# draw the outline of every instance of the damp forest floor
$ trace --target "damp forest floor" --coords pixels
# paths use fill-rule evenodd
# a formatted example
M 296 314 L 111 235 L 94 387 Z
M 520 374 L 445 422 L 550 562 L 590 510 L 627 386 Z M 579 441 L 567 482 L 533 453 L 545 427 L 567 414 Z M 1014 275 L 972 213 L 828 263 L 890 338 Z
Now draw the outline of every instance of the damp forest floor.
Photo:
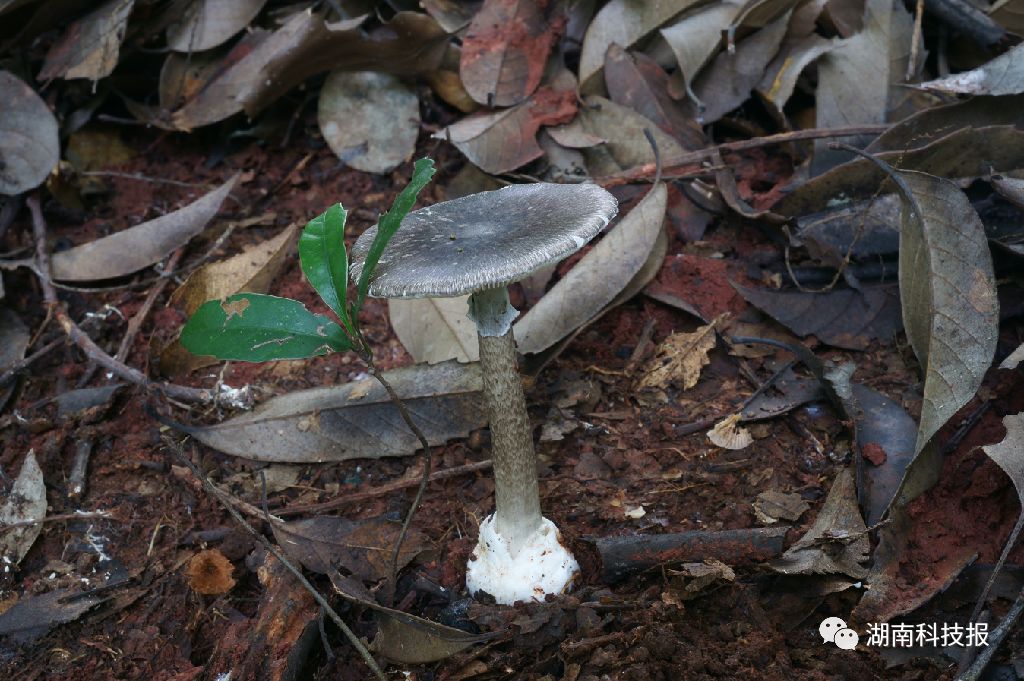
M 570 595 L 507 608 L 466 600 L 463 568 L 494 497 L 489 470 L 477 468 L 430 483 L 413 523 L 424 549 L 401 571 L 392 602 L 397 609 L 474 633 L 494 634 L 435 663 L 387 665 L 388 678 L 443 679 L 900 679 L 953 679 L 956 664 L 932 650 L 913 656 L 863 645 L 851 652 L 822 642 L 817 626 L 826 616 L 847 616 L 865 586 L 852 580 L 837 588 L 821 575 L 781 575 L 768 568 L 757 547 L 735 549 L 727 571 L 700 557 L 658 560 L 613 578 L 604 571 L 597 539 L 765 527 L 754 503 L 766 491 L 798 496 L 808 508 L 787 524 L 786 547 L 810 529 L 837 475 L 850 459 L 849 431 L 823 399 L 752 425 L 753 444 L 735 451 L 713 447 L 705 436 L 713 422 L 733 412 L 777 366 L 774 350 L 735 357 L 719 342 L 694 389 L 641 397 L 635 389 L 639 369 L 668 335 L 702 325 L 694 316 L 640 292 L 585 329 L 526 386 L 534 424 L 556 433 L 538 444 L 542 504 L 580 560 L 582 580 Z M 0 665 L 11 679 L 146 679 L 151 681 L 238 678 L 368 679 L 370 671 L 335 626 L 179 462 L 167 443 L 183 439 L 147 415 L 145 404 L 160 401 L 132 385 L 88 418 L 59 419 L 54 398 L 74 388 L 111 382 L 72 346 L 62 346 L 34 364 L 0 419 L 0 468 L 12 477 L 26 451 L 33 449 L 46 479 L 49 516 L 101 509 L 110 516 L 48 521 L 27 557 L 0 580 L 4 598 L 115 579 L 98 604 L 21 646 L 0 648 Z M 339 202 L 350 208 L 349 233 L 352 239 L 372 224 L 409 178 L 410 164 L 382 177 L 349 170 L 314 133 L 316 122 L 301 119 L 287 147 L 218 138 L 215 131 L 188 136 L 133 127 L 117 131 L 133 155 L 102 173 L 96 192 L 75 208 L 50 198 L 43 205 L 54 250 L 88 241 L 158 215 L 237 171 L 242 177 L 212 226 L 189 247 L 184 263 L 208 250 L 230 222 L 237 226 L 211 257 L 229 256 Z M 951 433 L 986 400 L 996 405 L 975 418 L 946 458 L 943 479 L 912 511 L 916 529 L 910 540 L 928 548 L 915 572 L 919 580 L 946 580 L 942 560 L 969 543 L 978 555 L 946 591 L 951 595 L 995 561 L 1019 511 L 1013 484 L 978 448 L 1003 438 L 999 415 L 1021 410 L 1007 376 L 992 373 L 980 393 L 946 429 Z M 302 465 L 283 488 L 274 484 L 265 501 L 274 510 L 355 497 L 327 514 L 400 523 L 416 493 L 413 485 L 378 494 L 360 494 L 397 481 L 418 479 L 423 459 L 417 456 Z M 697 295 L 711 313 L 753 314 L 715 263 L 752 263 L 772 245 L 767 235 L 752 225 L 723 219 L 697 243 L 687 243 L 671 230 L 661 282 Z M 299 389 L 342 384 L 365 377 L 365 368 L 351 352 L 303 361 L 213 364 L 176 380 L 191 386 L 251 386 L 258 401 Z M 73 319 L 94 315 L 88 333 L 112 353 L 151 289 L 145 274 L 93 290 L 62 290 Z M 857 379 L 918 414 L 917 366 L 907 347 L 875 342 L 859 353 L 815 347 L 823 358 L 857 362 Z M 240 499 L 261 507 L 260 464 L 187 441 L 184 450 L 211 480 Z M 159 295 L 125 361 L 156 376 L 158 349 L 172 338 L 186 317 L 167 301 L 173 285 Z M 413 364 L 389 326 L 386 301 L 370 300 L 361 319 L 381 369 Z M 6 278 L 7 300 L 32 330 L 43 327 L 47 307 L 34 276 L 23 269 Z M 485 428 L 432 449 L 434 468 L 443 471 L 488 459 L 489 441 Z M 189 561 L 206 548 L 226 557 L 234 586 L 221 595 L 198 594 Z M 434 153 L 440 173 L 420 201 L 438 202 L 465 162 L 444 146 L 422 143 L 420 153 Z M 269 292 L 317 305 L 292 252 Z M 69 501 L 66 485 L 79 441 L 93 441 L 84 497 Z M 161 405 L 178 420 L 211 424 L 236 413 L 227 405 L 181 408 Z M 333 600 L 344 620 L 367 641 L 378 635 L 372 612 Z M 27 212 L 10 228 L 3 251 L 31 247 Z M 994 670 L 1007 669 L 1024 643 L 1018 632 L 1003 643 Z M 624 206 L 642 194 L 642 185 L 615 188 Z M 673 270 L 671 264 L 697 257 L 707 270 Z M 748 158 L 751 174 L 773 162 L 759 151 Z M 287 607 L 269 607 L 265 595 L 271 591 L 289 598 Z M 262 650 L 258 671 L 243 672 L 253 649 Z M 309 572 L 314 585 L 331 598 L 330 580 Z M 923 616 L 939 622 L 965 599 Z M 524 308 L 528 297 L 518 288 L 512 294 Z M 694 565 L 715 567 L 704 580 Z M 380 581 L 368 588 L 383 599 Z

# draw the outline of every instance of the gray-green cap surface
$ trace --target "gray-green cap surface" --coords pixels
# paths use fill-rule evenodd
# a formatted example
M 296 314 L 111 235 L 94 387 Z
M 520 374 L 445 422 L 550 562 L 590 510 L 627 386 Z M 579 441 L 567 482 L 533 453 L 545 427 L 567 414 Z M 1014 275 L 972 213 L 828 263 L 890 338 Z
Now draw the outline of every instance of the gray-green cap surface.
M 452 297 L 507 285 L 523 278 L 545 265 L 559 261 L 575 252 L 599 233 L 617 213 L 617 201 L 610 193 L 593 184 L 568 184 L 536 183 L 509 186 L 440 203 L 409 213 L 385 250 L 370 281 L 369 295 L 383 298 Z M 360 236 L 352 250 L 351 279 L 358 281 L 364 260 L 377 230 L 376 224 Z

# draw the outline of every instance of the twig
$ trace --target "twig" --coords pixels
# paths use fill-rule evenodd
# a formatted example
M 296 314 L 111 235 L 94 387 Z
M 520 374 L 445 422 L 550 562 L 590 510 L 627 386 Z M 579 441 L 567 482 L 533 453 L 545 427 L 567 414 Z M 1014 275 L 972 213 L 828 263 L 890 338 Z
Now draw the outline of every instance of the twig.
M 107 519 L 112 519 L 113 517 L 108 511 L 98 511 L 94 512 L 81 512 L 50 515 L 43 518 L 23 520 L 7 523 L 0 527 L 0 534 L 8 530 L 20 527 L 25 527 L 50 522 L 57 522 L 96 518 Z
M 911 81 L 916 74 L 922 36 L 922 24 L 924 9 L 924 0 L 917 0 L 916 2 L 914 26 L 911 43 L 911 49 L 905 76 L 905 80 Z
M 67 487 L 67 497 L 72 500 L 80 499 L 85 495 L 88 465 L 94 442 L 92 437 L 84 437 L 77 443 Z
M 1024 610 L 1024 590 L 1018 594 L 1016 601 L 998 626 L 990 633 L 988 644 L 968 670 L 957 677 L 956 681 L 977 681 L 990 662 L 996 651 L 1011 628 Z
M 50 263 L 46 243 L 46 226 L 37 196 L 32 196 L 26 201 L 31 213 L 36 247 L 37 265 L 34 269 L 42 287 L 45 301 L 65 333 L 89 358 L 123 380 L 130 382 L 146 389 L 155 389 L 170 398 L 186 402 L 213 402 L 216 394 L 211 390 L 193 388 L 169 383 L 151 381 L 142 372 L 116 360 L 100 348 L 67 314 L 64 304 L 57 298 L 57 294 L 50 278 Z
M 391 400 L 398 410 L 403 420 L 420 442 L 423 452 L 423 471 L 416 494 L 406 516 L 392 552 L 388 588 L 388 601 L 391 605 L 397 581 L 398 565 L 401 547 L 406 537 L 408 529 L 417 510 L 428 485 L 431 473 L 432 461 L 430 446 L 425 436 L 413 420 L 404 403 L 374 363 L 372 352 L 361 331 L 357 331 L 360 345 L 357 351 L 370 370 L 372 374 L 385 389 Z
M 421 480 L 413 479 L 404 479 L 385 484 L 368 490 L 346 493 L 339 497 L 326 502 L 280 508 L 274 510 L 275 514 L 282 517 L 286 516 L 311 513 L 318 513 L 335 509 L 348 504 L 359 502 L 418 485 Z M 492 464 L 491 459 L 480 461 L 433 472 L 429 476 L 428 482 L 434 482 L 479 471 L 487 470 Z
M 274 555 L 311 595 L 323 610 L 342 631 L 351 644 L 380 681 L 387 681 L 384 673 L 366 648 L 326 599 L 305 577 L 299 569 L 286 557 L 282 551 L 259 532 L 225 499 L 226 495 L 211 482 L 185 454 L 179 444 L 171 443 L 177 457 L 201 482 L 204 488 L 224 507 L 237 523 L 260 542 L 268 552 Z
M 62 336 L 51 341 L 32 354 L 14 363 L 0 375 L 0 388 L 2 388 L 16 378 L 17 374 L 31 365 L 35 362 L 65 343 L 65 338 Z
M 170 274 L 176 267 L 184 251 L 183 247 L 179 247 L 170 257 L 159 280 L 154 284 L 142 305 L 138 311 L 129 322 L 125 335 L 114 358 L 118 361 L 125 362 L 127 357 L 135 337 L 140 329 L 155 301 L 170 280 Z
M 820 128 L 792 131 L 766 136 L 726 143 L 683 154 L 666 160 L 671 163 L 670 168 L 679 168 L 693 165 L 712 160 L 716 153 L 743 151 L 778 144 L 816 139 L 880 134 L 889 129 L 890 125 L 865 125 L 833 128 Z M 597 179 L 597 183 L 604 187 L 612 186 L 649 177 L 657 173 L 657 163 L 649 163 L 612 175 Z
M 84 176 L 107 177 L 111 177 L 134 180 L 152 183 L 194 188 L 211 189 L 217 185 L 207 183 L 198 183 L 181 181 L 164 178 L 159 178 L 146 176 L 139 173 L 130 173 L 111 171 L 85 171 L 80 174 Z

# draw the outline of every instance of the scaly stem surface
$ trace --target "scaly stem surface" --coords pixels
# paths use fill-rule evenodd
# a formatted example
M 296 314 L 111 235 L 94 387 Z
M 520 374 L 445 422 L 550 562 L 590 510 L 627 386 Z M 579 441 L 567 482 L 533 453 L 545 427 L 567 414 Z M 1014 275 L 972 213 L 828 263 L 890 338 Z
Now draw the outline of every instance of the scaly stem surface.
M 538 483 L 532 433 L 526 409 L 524 394 L 516 363 L 515 344 L 512 331 L 509 327 L 502 335 L 478 335 L 484 398 L 489 419 L 492 443 L 492 457 L 495 479 L 495 525 L 498 532 L 508 543 L 510 553 L 515 556 L 533 532 L 540 526 L 542 518 L 540 508 Z M 507 292 L 501 291 L 495 304 L 508 304 Z M 477 308 L 482 308 L 487 301 L 475 300 Z

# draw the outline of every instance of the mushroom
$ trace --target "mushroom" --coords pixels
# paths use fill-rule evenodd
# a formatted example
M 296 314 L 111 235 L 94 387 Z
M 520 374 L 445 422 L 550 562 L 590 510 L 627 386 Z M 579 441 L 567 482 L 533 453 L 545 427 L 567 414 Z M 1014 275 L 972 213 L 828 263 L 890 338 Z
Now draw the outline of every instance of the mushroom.
M 534 445 L 521 380 L 518 374 L 512 324 L 518 311 L 510 305 L 507 286 L 577 251 L 601 231 L 617 213 L 617 202 L 611 194 L 596 185 L 539 183 L 509 186 L 440 203 L 408 214 L 381 257 L 370 279 L 368 295 L 385 298 L 453 297 L 470 294 L 468 315 L 477 326 L 484 397 L 492 438 L 492 456 L 495 481 L 495 512 L 481 523 L 478 542 L 467 567 L 467 587 L 472 595 L 484 591 L 501 603 L 510 604 L 518 600 L 543 600 L 545 594 L 566 592 L 580 569 L 575 559 L 561 543 L 558 528 L 541 514 Z M 352 280 L 358 281 L 367 252 L 377 231 L 376 225 L 360 236 L 352 250 Z

